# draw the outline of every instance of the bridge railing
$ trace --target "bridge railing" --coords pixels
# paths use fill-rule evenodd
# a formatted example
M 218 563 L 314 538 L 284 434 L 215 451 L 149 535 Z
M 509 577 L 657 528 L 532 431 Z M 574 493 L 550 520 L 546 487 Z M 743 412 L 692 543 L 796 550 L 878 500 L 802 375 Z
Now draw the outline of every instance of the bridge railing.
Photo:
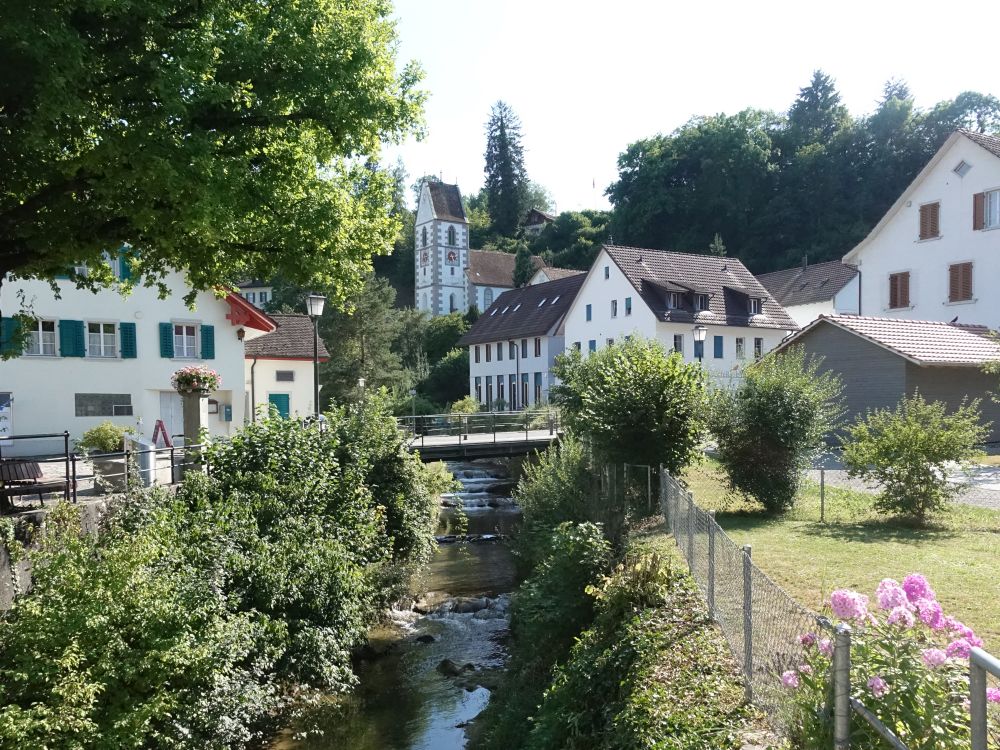
M 475 414 L 441 414 L 397 417 L 400 428 L 409 436 L 411 443 L 423 444 L 427 439 L 436 439 L 434 443 L 441 443 L 440 438 L 453 438 L 458 442 L 466 441 L 472 436 L 488 436 L 495 442 L 506 435 L 523 433 L 527 441 L 532 432 L 544 431 L 553 436 L 560 430 L 560 413 L 554 407 L 516 411 L 483 412 Z

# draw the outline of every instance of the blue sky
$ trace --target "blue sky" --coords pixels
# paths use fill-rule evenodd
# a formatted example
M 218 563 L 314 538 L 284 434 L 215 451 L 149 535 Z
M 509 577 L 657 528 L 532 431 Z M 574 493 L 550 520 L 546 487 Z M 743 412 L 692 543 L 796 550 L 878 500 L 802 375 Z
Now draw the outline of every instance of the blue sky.
M 985 2 L 966 6 L 921 2 L 722 2 L 511 0 L 395 0 L 401 60 L 419 60 L 426 72 L 428 138 L 388 149 L 387 160 L 401 156 L 412 180 L 424 173 L 440 174 L 447 182 L 457 181 L 464 194 L 476 191 L 483 183 L 484 126 L 492 103 L 504 98 L 522 119 L 528 175 L 551 191 L 559 210 L 608 207 L 602 190 L 617 177 L 616 159 L 631 141 L 660 132 L 670 132 L 694 115 L 737 111 L 749 106 L 785 110 L 816 67 L 834 76 L 846 105 L 856 114 L 871 111 L 887 78 L 906 79 L 919 105 L 927 107 L 967 89 L 1000 95 L 995 33 L 1000 17 L 1000 4 Z

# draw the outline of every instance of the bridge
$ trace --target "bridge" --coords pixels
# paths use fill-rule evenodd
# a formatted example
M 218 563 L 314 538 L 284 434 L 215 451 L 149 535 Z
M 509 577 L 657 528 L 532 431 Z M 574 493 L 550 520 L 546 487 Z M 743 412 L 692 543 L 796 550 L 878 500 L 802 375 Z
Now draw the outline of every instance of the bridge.
M 494 412 L 474 414 L 449 414 L 425 415 L 399 418 L 399 426 L 409 437 L 407 443 L 409 449 L 418 453 L 423 461 L 450 460 L 520 456 L 543 450 L 559 439 L 561 432 L 558 411 L 546 409 L 514 412 Z

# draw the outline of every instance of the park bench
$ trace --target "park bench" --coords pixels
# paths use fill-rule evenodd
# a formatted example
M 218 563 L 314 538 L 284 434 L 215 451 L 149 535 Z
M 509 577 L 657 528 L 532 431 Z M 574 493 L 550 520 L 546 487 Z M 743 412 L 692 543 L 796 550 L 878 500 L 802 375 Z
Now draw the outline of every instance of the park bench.
M 65 492 L 67 484 L 65 480 L 49 481 L 40 481 L 44 476 L 40 465 L 37 461 L 17 459 L 0 460 L 0 513 L 13 510 L 12 497 L 37 494 L 40 500 L 44 506 L 44 492 L 61 491 Z

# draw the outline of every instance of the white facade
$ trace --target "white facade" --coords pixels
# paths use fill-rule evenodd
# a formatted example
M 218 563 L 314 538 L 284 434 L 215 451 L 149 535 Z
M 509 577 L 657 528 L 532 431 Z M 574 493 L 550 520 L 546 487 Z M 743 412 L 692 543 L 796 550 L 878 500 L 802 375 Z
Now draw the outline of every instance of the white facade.
M 844 261 L 858 266 L 861 272 L 861 314 L 867 316 L 949 321 L 955 318 L 961 323 L 984 324 L 996 329 L 1000 324 L 1000 297 L 995 293 L 994 281 L 1000 277 L 1000 230 L 1000 199 L 1000 157 L 961 133 L 954 133 L 864 241 L 845 256 Z M 958 301 L 950 299 L 951 265 L 971 263 L 971 297 Z M 938 203 L 938 236 L 920 240 L 920 206 Z M 986 193 L 986 227 L 974 230 L 974 195 Z M 908 299 L 890 299 L 890 275 L 908 279 Z
M 783 307 L 799 327 L 803 328 L 815 320 L 821 315 L 843 315 L 847 314 L 856 315 L 860 314 L 859 303 L 860 275 L 856 275 L 832 298 L 824 301 L 798 305 L 790 305 Z
M 210 367 L 220 374 L 223 387 L 210 395 L 209 429 L 213 436 L 228 436 L 243 423 L 246 411 L 243 337 L 249 339 L 264 333 L 253 328 L 254 321 L 267 320 L 234 294 L 231 302 L 207 292 L 199 292 L 193 310 L 182 301 L 187 289 L 180 274 L 171 274 L 166 281 L 175 294 L 160 300 L 155 289 L 137 286 L 128 298 L 111 289 L 96 293 L 78 289 L 70 281 L 57 281 L 62 298 L 56 299 L 46 281 L 4 281 L 0 296 L 0 308 L 6 318 L 21 310 L 19 293 L 23 291 L 26 305 L 42 326 L 24 354 L 0 363 L 0 398 L 9 393 L 12 415 L 11 434 L 69 433 L 76 440 L 85 431 L 107 420 L 132 428 L 145 437 L 152 438 L 157 420 L 162 420 L 170 436 L 183 432 L 180 396 L 171 388 L 170 377 L 177 369 L 194 364 Z M 20 453 L 42 453 L 61 448 L 61 441 L 14 441 Z M 11 441 L 6 441 L 3 452 L 12 454 Z
M 470 284 L 472 289 L 473 303 L 477 305 L 477 310 L 484 311 L 488 309 L 495 299 L 513 287 L 505 287 Z
M 313 362 L 309 360 L 281 359 L 260 358 L 249 358 L 245 359 L 245 389 L 248 400 L 254 403 L 256 416 L 267 415 L 272 404 L 276 406 L 284 401 L 283 397 L 287 397 L 288 409 L 287 416 L 302 418 L 315 414 L 314 397 Z
M 269 284 L 263 284 L 259 285 L 242 285 L 240 288 L 240 293 L 246 300 L 260 309 L 263 309 L 273 298 L 273 287 Z
M 549 390 L 555 379 L 551 372 L 554 359 L 564 351 L 564 336 L 558 334 L 469 345 L 470 376 L 469 380 L 470 394 L 489 408 L 512 410 L 548 403 Z M 516 386 L 515 396 L 512 400 L 510 387 L 513 382 Z
M 467 222 L 439 217 L 435 210 L 430 190 L 451 189 L 457 194 L 457 187 L 424 182 L 421 189 L 415 224 L 415 308 L 435 316 L 467 311 L 470 303 L 465 272 L 469 264 L 469 234 Z
M 638 292 L 603 248 L 591 268 L 566 317 L 565 324 L 565 347 L 577 347 L 583 352 L 595 351 L 630 337 L 639 337 L 658 340 L 668 351 L 678 346 L 686 362 L 697 361 L 693 331 L 695 324 L 708 328 L 703 348 L 702 363 L 716 383 L 723 384 L 738 376 L 741 366 L 757 354 L 763 354 L 777 346 L 789 332 L 781 329 L 720 325 L 714 322 L 711 315 L 700 316 L 694 323 L 665 322 L 657 319 Z

